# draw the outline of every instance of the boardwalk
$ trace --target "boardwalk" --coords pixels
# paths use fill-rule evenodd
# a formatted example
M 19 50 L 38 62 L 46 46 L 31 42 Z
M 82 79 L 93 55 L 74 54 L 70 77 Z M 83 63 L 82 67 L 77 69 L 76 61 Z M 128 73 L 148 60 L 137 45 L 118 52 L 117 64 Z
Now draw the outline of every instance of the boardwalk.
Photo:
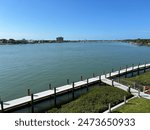
M 128 90 L 128 86 L 126 86 L 116 82 L 114 82 L 108 78 L 114 77 L 120 75 L 121 75 L 135 71 L 140 71 L 138 70 L 144 69 L 145 72 L 145 69 L 149 69 L 150 68 L 150 64 L 143 64 L 145 65 L 140 65 L 123 69 L 119 70 L 120 71 L 111 72 L 107 74 L 99 76 L 94 77 L 92 78 L 77 82 L 69 84 L 64 86 L 58 87 L 55 89 L 45 91 L 37 93 L 31 96 L 27 96 L 20 98 L 5 102 L 3 102 L 1 101 L 0 111 L 5 111 L 17 108 L 18 107 L 23 106 L 30 103 L 34 101 L 35 102 L 46 98 L 51 96 L 55 96 L 55 95 L 63 93 L 67 91 L 79 88 L 82 86 L 87 86 L 89 84 L 95 83 L 100 81 L 104 83 L 112 86 L 112 85 L 126 91 Z M 145 94 L 141 92 L 140 94 L 142 97 L 150 99 L 150 95 L 146 94 Z M 134 89 L 131 89 L 131 93 L 136 96 L 138 96 L 138 91 Z

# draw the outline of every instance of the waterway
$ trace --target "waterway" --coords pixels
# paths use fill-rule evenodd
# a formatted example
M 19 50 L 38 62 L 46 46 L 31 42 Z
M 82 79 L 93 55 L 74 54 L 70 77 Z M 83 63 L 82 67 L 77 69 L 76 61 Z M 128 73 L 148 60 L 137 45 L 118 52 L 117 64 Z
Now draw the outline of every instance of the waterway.
M 71 82 L 80 80 L 81 74 L 85 78 L 93 77 L 92 76 L 94 72 L 96 76 L 97 75 L 101 75 L 104 71 L 107 72 L 111 71 L 112 69 L 117 70 L 121 67 L 125 67 L 126 65 L 131 66 L 132 64 L 136 64 L 141 63 L 150 62 L 150 47 L 138 46 L 131 44 L 119 42 L 95 42 L 91 43 L 65 43 L 43 44 L 37 44 L 15 45 L 1 45 L 0 48 L 0 96 L 3 101 L 11 100 L 17 98 L 27 95 L 27 89 L 30 88 L 33 93 L 34 93 L 46 90 L 49 88 L 49 83 L 51 83 L 53 87 L 58 87 L 66 84 L 68 78 Z

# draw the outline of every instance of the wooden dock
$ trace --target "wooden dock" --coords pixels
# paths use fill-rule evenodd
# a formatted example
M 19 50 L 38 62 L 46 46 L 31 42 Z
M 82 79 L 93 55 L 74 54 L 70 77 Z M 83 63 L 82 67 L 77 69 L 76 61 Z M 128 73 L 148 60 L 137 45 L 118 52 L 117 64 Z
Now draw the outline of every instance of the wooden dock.
M 123 85 L 119 83 L 112 81 L 114 80 L 108 79 L 111 78 L 116 77 L 122 75 L 126 75 L 128 73 L 138 72 L 138 74 L 141 70 L 146 71 L 148 69 L 150 69 L 150 64 L 142 64 L 144 65 L 140 65 L 129 67 L 127 67 L 123 69 L 116 71 L 108 73 L 104 75 L 98 76 L 88 79 L 81 81 L 80 81 L 66 85 L 52 89 L 45 91 L 34 94 L 20 98 L 5 102 L 1 101 L 0 110 L 2 112 L 7 112 L 7 111 L 15 109 L 25 105 L 30 104 L 32 105 L 35 102 L 37 102 L 47 98 L 51 96 L 53 96 L 55 97 L 60 94 L 65 93 L 69 91 L 72 91 L 74 94 L 74 89 L 77 89 L 81 87 L 86 87 L 90 84 L 96 83 L 98 82 L 102 82 L 109 85 L 117 87 L 123 90 L 128 91 L 128 86 Z M 137 95 L 137 90 L 131 89 L 131 93 L 134 95 Z M 142 95 L 143 93 L 146 98 L 147 94 L 146 96 L 143 92 Z

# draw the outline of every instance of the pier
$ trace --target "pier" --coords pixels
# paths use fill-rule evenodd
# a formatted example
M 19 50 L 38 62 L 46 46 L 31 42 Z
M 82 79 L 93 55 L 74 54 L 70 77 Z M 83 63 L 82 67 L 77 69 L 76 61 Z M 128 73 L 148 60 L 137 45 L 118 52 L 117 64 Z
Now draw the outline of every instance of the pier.
M 113 70 L 109 73 L 98 76 L 95 76 L 95 74 L 93 74 L 93 77 L 88 79 L 83 80 L 82 76 L 81 79 L 81 81 L 71 83 L 70 84 L 68 79 L 67 82 L 68 84 L 63 86 L 51 89 L 51 85 L 49 86 L 49 90 L 37 93 L 31 93 L 29 89 L 28 91 L 28 95 L 27 96 L 16 99 L 9 101 L 4 102 L 4 101 L 1 100 L 0 103 L 0 112 L 5 112 L 16 109 L 23 106 L 30 105 L 33 110 L 31 111 L 34 112 L 34 103 L 41 101 L 50 97 L 54 97 L 55 105 L 57 104 L 56 98 L 57 96 L 68 92 L 72 92 L 72 97 L 74 100 L 74 90 L 76 90 L 84 87 L 88 89 L 88 87 L 90 84 L 99 83 L 104 83 L 111 86 L 117 87 L 125 91 L 129 91 L 129 86 L 126 86 L 114 81 L 113 78 L 123 76 L 121 75 L 125 75 L 125 78 L 129 73 L 133 76 L 135 72 L 139 75 L 141 71 L 146 72 L 146 70 L 150 69 L 150 63 L 148 64 L 146 64 L 128 67 L 127 65 L 125 68 L 115 71 L 112 69 Z M 150 99 L 150 95 L 144 93 L 139 91 L 132 88 L 130 88 L 130 92 L 135 96 L 139 96 L 140 95 L 146 98 Z

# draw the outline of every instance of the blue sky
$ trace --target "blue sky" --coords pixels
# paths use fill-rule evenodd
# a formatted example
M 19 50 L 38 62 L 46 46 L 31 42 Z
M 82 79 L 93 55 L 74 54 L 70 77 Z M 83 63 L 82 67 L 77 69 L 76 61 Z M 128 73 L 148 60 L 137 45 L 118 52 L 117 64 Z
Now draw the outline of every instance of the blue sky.
M 58 36 L 64 36 L 65 39 L 71 39 L 69 40 L 78 39 L 115 39 L 138 38 L 150 38 L 150 0 L 0 0 L 0 38 L 11 38 L 20 39 L 24 38 L 29 39 L 54 39 Z

